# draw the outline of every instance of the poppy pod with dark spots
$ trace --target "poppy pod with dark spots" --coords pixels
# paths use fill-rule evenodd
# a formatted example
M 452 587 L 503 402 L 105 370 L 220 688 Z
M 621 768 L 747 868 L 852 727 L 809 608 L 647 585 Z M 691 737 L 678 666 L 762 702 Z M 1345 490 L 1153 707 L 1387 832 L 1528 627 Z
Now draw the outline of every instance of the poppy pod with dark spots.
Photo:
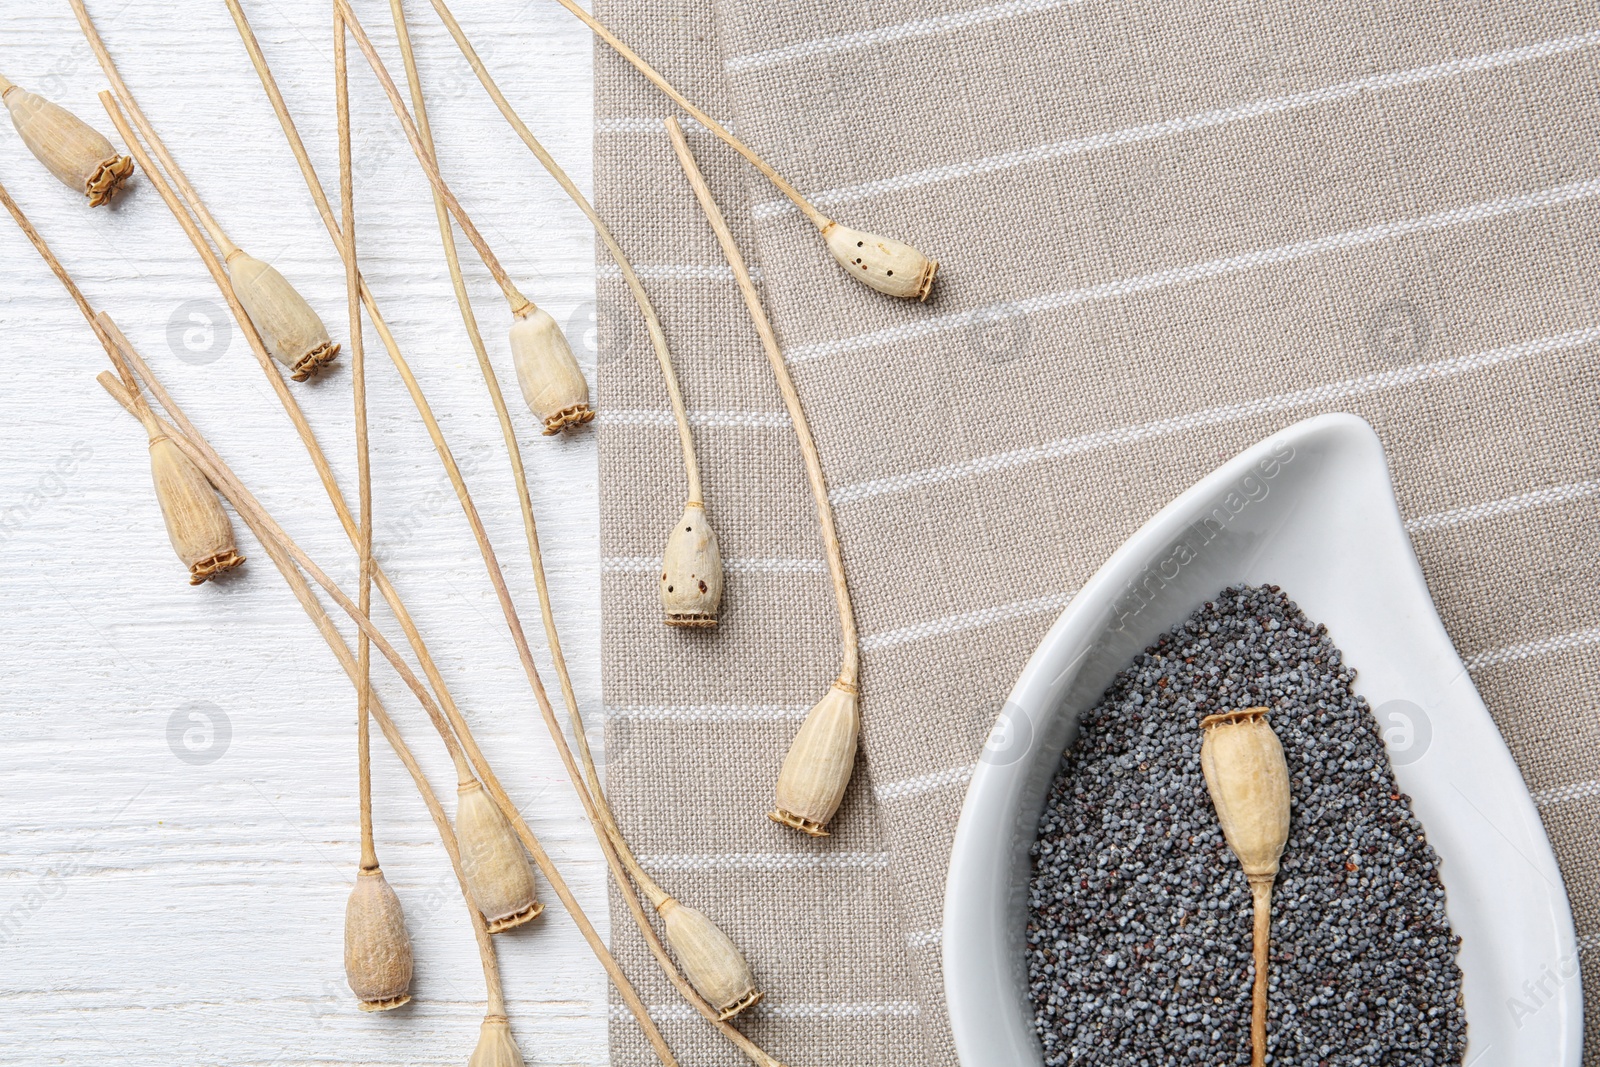
M 826 825 L 838 809 L 851 776 L 856 754 L 860 719 L 857 687 L 842 680 L 837 680 L 824 697 L 811 710 L 787 752 L 776 786 L 776 806 L 768 818 L 813 836 L 827 836 Z
M 723 590 L 723 569 L 717 542 L 701 503 L 691 501 L 670 535 L 665 551 L 660 585 L 661 599 L 667 625 L 688 628 L 715 628 Z
M 536 918 L 544 908 L 537 900 L 533 873 L 526 852 L 497 806 L 478 780 L 473 779 L 458 786 L 458 808 L 455 825 L 463 871 L 474 902 L 482 914 L 489 932 L 496 933 L 511 929 Z
M 1268 708 L 1254 707 L 1204 718 L 1201 762 L 1203 774 L 1226 840 L 1242 866 L 1252 892 L 1254 967 L 1252 1026 L 1253 1067 L 1262 1067 L 1265 1061 L 1268 978 L 1272 890 L 1288 835 L 1291 803 L 1288 771 L 1282 746 L 1267 720 Z
M 903 242 L 846 227 L 830 220 L 822 231 L 829 251 L 840 265 L 855 279 L 886 295 L 923 301 L 930 293 L 939 264 Z
M 547 312 L 529 304 L 515 312 L 510 337 L 510 345 L 520 386 L 528 407 L 543 422 L 545 436 L 554 435 L 569 427 L 593 420 L 588 384 L 560 327 Z
M 409 990 L 413 969 L 412 951 L 400 901 L 378 867 L 360 869 L 356 885 L 348 898 L 345 925 L 345 966 L 348 984 L 358 1000 L 360 1009 L 369 1012 L 389 1010 L 410 1002 Z
M 73 114 L 41 97 L 28 92 L 0 77 L 0 91 L 17 131 L 29 149 L 51 173 L 67 186 L 87 196 L 91 207 L 106 205 L 135 170 L 132 160 L 119 154 L 109 140 Z
M 305 381 L 335 359 L 340 351 L 320 317 L 287 279 L 272 266 L 235 248 L 227 252 L 226 263 L 234 291 L 271 355 L 290 370 L 295 381 Z

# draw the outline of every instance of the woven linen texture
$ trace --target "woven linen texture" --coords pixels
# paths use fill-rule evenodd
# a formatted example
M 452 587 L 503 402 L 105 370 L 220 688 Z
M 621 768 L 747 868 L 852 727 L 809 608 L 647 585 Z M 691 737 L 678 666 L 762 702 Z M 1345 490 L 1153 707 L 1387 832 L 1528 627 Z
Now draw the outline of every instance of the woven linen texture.
M 1600 166 L 1588 101 L 1600 94 L 1600 16 L 1582 3 L 1371 2 L 1125 5 L 1097 0 L 887 1 L 597 0 L 598 14 L 840 222 L 907 240 L 944 263 L 933 297 L 923 306 L 875 295 L 833 266 L 810 225 L 716 138 L 691 126 L 689 139 L 754 269 L 817 436 L 837 514 L 864 645 L 862 757 L 831 838 L 807 841 L 763 818 L 786 743 L 838 668 L 837 627 L 801 460 L 754 331 L 659 122 L 671 105 L 603 46 L 597 49 L 596 195 L 659 304 L 696 427 L 708 502 L 729 572 L 723 624 L 714 634 L 669 632 L 659 621 L 655 562 L 686 495 L 667 400 L 646 336 L 613 264 L 601 253 L 599 375 L 608 769 L 614 803 L 644 862 L 743 944 L 769 999 L 742 1026 L 788 1064 L 954 1063 L 939 964 L 945 867 L 966 782 L 1011 684 L 1049 624 L 1101 561 L 1165 503 L 1236 451 L 1314 413 L 1353 411 L 1377 428 L 1437 607 L 1537 799 L 1573 897 L 1587 988 L 1600 990 L 1600 404 Z M 616 946 L 685 1064 L 738 1064 L 742 1059 L 674 997 L 617 908 Z M 614 1015 L 613 1056 L 623 1066 L 652 1059 L 631 1020 Z M 1589 1007 L 1586 1063 L 1600 1065 L 1600 1015 Z

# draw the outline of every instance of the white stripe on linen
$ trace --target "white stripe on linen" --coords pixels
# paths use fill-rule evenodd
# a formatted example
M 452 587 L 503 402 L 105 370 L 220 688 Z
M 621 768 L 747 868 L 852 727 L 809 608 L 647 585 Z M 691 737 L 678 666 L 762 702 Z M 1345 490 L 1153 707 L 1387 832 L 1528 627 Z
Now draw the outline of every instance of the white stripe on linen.
M 788 414 L 782 411 L 701 411 L 688 411 L 688 420 L 692 426 L 725 429 L 788 429 L 791 424 Z M 664 428 L 676 428 L 675 417 L 670 409 L 604 409 L 596 416 L 608 424 Z
M 1540 60 L 1600 44 L 1600 29 L 1591 32 L 1358 79 L 1288 95 L 1268 97 L 1170 119 L 919 170 L 869 182 L 823 190 L 809 199 L 821 208 L 947 181 L 974 176 L 1133 143 L 1143 142 L 1270 115 L 1313 107 L 1363 94 Z M 755 203 L 751 214 L 760 219 L 796 213 L 798 209 L 787 199 Z
M 824 853 L 733 853 L 711 854 L 667 854 L 638 857 L 640 865 L 648 870 L 742 872 L 869 870 L 887 869 L 891 860 L 887 852 L 841 852 Z
M 717 723 L 757 722 L 782 722 L 803 720 L 811 706 L 806 704 L 792 705 L 768 704 L 742 705 L 708 705 L 625 705 L 606 708 L 605 715 L 607 719 L 647 722 L 694 722 Z
M 1454 526 L 1459 524 L 1590 497 L 1600 492 L 1600 479 L 1544 488 L 1493 501 L 1460 507 L 1418 517 L 1407 521 L 1406 528 L 1413 533 Z
M 812 574 L 826 574 L 826 563 L 821 559 L 734 557 L 722 559 L 724 569 L 730 573 Z M 602 561 L 602 571 L 608 573 L 652 573 L 661 569 L 663 562 L 662 557 L 604 557 Z
M 979 326 L 1101 300 L 1117 299 L 1136 293 L 1190 283 L 1312 257 L 1328 252 L 1367 246 L 1418 233 L 1434 231 L 1600 196 L 1600 176 L 1526 194 L 1501 197 L 1420 217 L 1386 222 L 1352 230 L 1089 286 L 996 303 L 961 312 L 926 318 L 845 338 L 797 346 L 784 352 L 792 365 L 870 347 Z
M 667 264 L 639 265 L 635 264 L 634 273 L 643 281 L 722 281 L 733 282 L 734 278 L 731 268 L 725 265 L 707 264 Z M 620 268 L 614 261 L 597 266 L 597 277 L 608 280 L 621 280 L 623 276 Z M 753 281 L 760 282 L 762 276 L 760 267 L 750 267 L 749 272 Z
M 764 1001 L 749 1010 L 747 1014 L 754 1018 L 769 1018 L 843 1020 L 894 1017 L 916 1017 L 920 1012 L 919 1006 L 913 1001 L 858 1001 L 827 1003 L 815 1003 L 780 1001 Z M 688 1004 L 678 1003 L 647 1007 L 647 1013 L 658 1023 L 697 1020 L 700 1014 Z M 624 1021 L 633 1019 L 626 1005 L 617 1004 L 609 1008 L 612 1019 Z
M 928 792 L 941 788 L 970 781 L 976 766 L 970 764 L 929 773 L 874 787 L 874 793 L 880 801 L 895 800 Z
M 1474 354 L 1405 367 L 1128 426 L 1117 427 L 961 462 L 843 486 L 829 493 L 834 504 L 843 506 L 881 496 L 1127 443 L 1175 434 L 1196 428 L 1232 422 L 1259 415 L 1392 389 L 1421 381 L 1436 380 L 1552 352 L 1588 345 L 1600 340 L 1600 327 L 1589 326 L 1564 334 L 1527 341 Z
M 814 56 L 835 54 L 893 43 L 903 40 L 949 33 L 1014 17 L 1072 6 L 1084 0 L 1009 0 L 1005 2 L 961 12 L 922 18 L 886 27 L 820 38 L 729 58 L 724 65 L 726 72 L 738 72 L 785 63 Z
M 1532 796 L 1537 806 L 1544 807 L 1600 795 L 1600 781 L 1592 780 L 1534 792 Z
M 1508 662 L 1544 656 L 1600 643 L 1600 626 L 1521 643 L 1477 654 L 1466 659 L 1466 666 L 1469 671 L 1476 671 Z
M 984 627 L 1005 621 L 1058 611 L 1064 608 L 1076 591 L 1056 593 L 943 617 L 863 637 L 860 643 L 863 651 L 892 647 L 926 639 Z
M 926 930 L 914 931 L 907 935 L 907 942 L 910 947 L 915 948 L 935 947 L 942 944 L 942 928 Z
M 666 129 L 661 116 L 645 117 L 615 117 L 595 120 L 595 134 L 666 134 Z M 687 134 L 710 134 L 711 130 L 688 116 L 680 116 L 679 121 Z M 730 132 L 734 132 L 735 124 L 730 120 L 717 120 Z

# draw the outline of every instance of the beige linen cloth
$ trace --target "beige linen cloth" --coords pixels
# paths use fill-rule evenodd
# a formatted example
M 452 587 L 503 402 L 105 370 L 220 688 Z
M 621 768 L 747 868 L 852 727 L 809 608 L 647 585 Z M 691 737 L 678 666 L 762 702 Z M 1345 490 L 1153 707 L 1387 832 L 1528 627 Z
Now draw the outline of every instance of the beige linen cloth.
M 1032 648 L 1081 583 L 1152 513 L 1224 459 L 1282 427 L 1322 411 L 1354 411 L 1377 428 L 1437 607 L 1532 789 L 1563 867 L 1583 946 L 1583 981 L 1600 992 L 1600 381 L 1600 10 L 1588 2 L 1439 0 L 1131 4 L 1108 0 L 788 0 L 597 0 L 598 13 L 841 222 L 907 240 L 945 265 L 923 306 L 873 294 L 832 265 L 811 227 L 713 136 L 691 128 L 689 137 L 754 268 L 815 430 L 836 508 L 864 646 L 862 755 L 832 838 L 809 841 L 764 818 L 787 741 L 838 668 L 837 626 L 798 450 L 745 309 L 660 126 L 666 101 L 603 47 L 597 51 L 597 195 L 657 300 L 680 367 L 729 578 L 722 626 L 712 634 L 664 628 L 655 590 L 659 551 L 686 495 L 667 400 L 641 324 L 612 263 L 601 256 L 599 377 L 608 767 L 617 808 L 647 867 L 735 935 L 768 994 L 747 1029 L 793 1067 L 955 1063 L 939 968 L 942 895 L 956 817 L 988 730 Z M 653 972 L 636 932 L 615 908 L 615 943 L 686 1066 L 742 1062 Z M 613 1016 L 614 1062 L 643 1065 L 651 1058 L 632 1021 Z M 1590 996 L 1587 1064 L 1600 1064 L 1600 997 Z

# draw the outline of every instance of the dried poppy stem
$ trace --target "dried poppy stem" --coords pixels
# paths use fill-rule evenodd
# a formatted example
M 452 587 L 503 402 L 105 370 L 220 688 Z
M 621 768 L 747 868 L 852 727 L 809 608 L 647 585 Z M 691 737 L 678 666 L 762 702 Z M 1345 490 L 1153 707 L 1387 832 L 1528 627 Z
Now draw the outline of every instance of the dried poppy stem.
M 100 329 L 95 320 L 95 312 L 71 276 L 4 186 L 0 183 L 0 199 L 15 222 L 63 286 L 91 327 L 112 361 L 121 374 L 123 367 L 114 344 Z M 123 378 L 125 387 L 132 389 L 137 388 L 130 374 Z
M 478 777 L 569 911 L 658 1055 L 668 1067 L 676 1063 L 658 1028 L 554 865 L 498 781 L 461 716 L 408 613 L 381 570 L 375 567 L 373 575 L 441 699 L 446 716 Z M 260 339 L 229 288 L 214 254 L 170 187 L 139 147 L 136 158 L 211 272 L 274 389 L 301 436 L 347 534 L 355 545 L 358 530 L 320 446 L 298 405 L 271 364 Z M 421 412 L 427 405 L 368 293 L 368 312 Z M 131 139 L 133 134 L 110 92 L 100 95 L 119 130 Z M 425 418 L 440 454 L 449 454 L 430 411 Z M 339 228 L 329 209 L 323 214 L 338 247 L 343 250 Z M 154 392 L 158 387 L 145 367 L 136 363 Z M 157 394 L 169 412 L 173 411 L 165 395 Z M 465 491 L 456 470 L 457 492 Z M 438 710 L 430 696 L 423 705 Z M 359 616 L 359 608 L 352 604 L 347 610 Z M 453 458 L 446 469 L 455 471 Z
M 715 628 L 724 585 L 722 564 L 713 530 L 706 516 L 700 473 L 682 390 L 659 317 L 629 258 L 586 196 L 539 141 L 501 91 L 444 0 L 431 0 L 433 7 L 504 119 L 587 218 L 618 267 L 643 317 L 665 384 L 676 424 L 688 485 L 688 498 L 683 515 L 668 538 L 660 590 L 667 625 L 688 628 Z M 410 84 L 415 121 L 430 153 L 434 150 L 401 0 L 390 0 Z M 446 236 L 447 259 L 456 260 L 453 236 Z M 436 204 L 443 231 L 449 230 L 442 203 Z M 459 275 L 459 267 L 452 266 L 453 278 Z M 465 298 L 458 281 L 458 299 Z
M 859 642 L 839 543 L 820 458 L 806 415 L 758 293 L 728 225 L 702 175 L 679 124 L 671 117 L 665 120 L 675 152 L 732 269 L 795 428 L 817 512 L 840 619 L 842 646 L 842 668 L 830 691 L 812 708 L 789 750 L 777 783 L 777 805 L 768 817 L 813 836 L 826 836 L 826 825 L 839 806 L 852 772 L 859 730 Z
M 465 324 L 480 355 L 480 367 L 500 418 L 523 513 L 525 530 L 540 600 L 542 619 L 587 782 L 611 844 L 625 868 L 664 920 L 669 940 L 691 984 L 717 1011 L 720 1020 L 731 1018 L 761 999 L 748 964 L 733 942 L 702 913 L 674 900 L 639 866 L 616 823 L 593 760 L 579 706 L 561 648 L 519 448 L 492 365 L 487 360 L 459 267 L 449 217 L 436 190 L 435 205 L 443 243 Z M 401 0 L 391 0 L 391 9 L 406 70 L 418 130 L 429 153 L 435 152 L 424 96 Z M 591 220 L 611 244 L 620 262 L 628 262 L 581 194 L 540 145 L 536 150 L 585 208 Z M 660 326 L 641 286 L 636 293 L 657 338 L 663 371 L 676 398 L 676 384 Z M 518 120 L 517 124 L 534 147 L 539 144 Z M 692 473 L 691 486 L 698 500 L 698 477 Z M 702 516 L 688 519 L 688 525 L 704 521 Z M 619 877 L 619 885 L 627 892 L 626 882 Z M 687 430 L 686 416 L 679 425 Z M 457 42 L 470 49 L 458 35 Z
M 344 246 L 350 253 L 345 257 L 349 345 L 351 350 L 352 384 L 358 475 L 359 524 L 360 536 L 358 601 L 361 612 L 370 617 L 372 600 L 373 520 L 364 338 L 361 319 L 356 234 L 347 57 L 342 19 L 334 17 L 335 88 Z M 372 696 L 370 642 L 364 633 L 358 633 L 357 652 L 360 677 L 358 681 L 358 760 L 362 872 L 379 867 L 373 837 L 371 793 L 369 711 Z
M 316 583 L 368 637 L 417 698 L 441 735 L 449 731 L 443 714 L 427 688 L 367 616 L 288 535 L 223 463 L 202 439 L 193 439 L 175 428 L 166 427 L 169 436 L 213 482 L 235 508 L 265 539 L 274 541 L 303 573 Z M 582 928 L 593 931 L 538 842 L 518 816 L 516 829 Z M 591 943 L 625 1000 L 638 997 L 597 936 Z M 480 767 L 485 783 L 503 807 L 511 807 L 486 763 Z M 149 383 L 148 368 L 140 361 L 134 364 Z M 669 1067 L 676 1067 L 669 1050 L 662 1060 Z M 646 1032 L 653 1033 L 653 1022 Z
M 1268 997 L 1268 974 L 1272 891 L 1288 835 L 1291 803 L 1288 771 L 1282 745 L 1267 720 L 1269 708 L 1253 707 L 1202 718 L 1201 769 L 1227 842 L 1241 864 L 1252 892 L 1254 973 L 1252 1019 L 1252 1067 L 1265 1067 Z
M 829 251 L 850 276 L 887 295 L 925 300 L 931 291 L 939 264 L 902 242 L 843 227 L 822 213 L 779 173 L 717 121 L 698 108 L 628 46 L 573 0 L 556 0 L 602 40 L 698 122 L 738 152 L 762 174 L 810 220 L 822 234 Z
M 524 397 L 531 411 L 544 422 L 546 436 L 594 419 L 587 383 L 560 328 L 549 314 L 536 307 L 516 289 L 499 261 L 443 179 L 437 161 L 408 112 L 395 83 L 346 0 L 335 0 L 348 28 L 383 88 L 416 156 L 435 189 L 507 296 L 514 318 L 509 341 Z
M 601 838 L 602 850 L 623 893 L 624 898 L 654 957 L 680 994 L 748 1058 L 761 1067 L 783 1067 L 780 1063 L 722 1019 L 718 1011 L 701 997 L 690 982 L 681 975 L 648 920 L 638 899 L 628 888 L 626 871 L 621 865 L 607 834 Z M 227 0 L 243 41 L 276 113 L 333 240 L 338 245 L 341 239 L 325 195 L 274 78 L 245 15 L 236 0 Z M 480 540 L 480 549 L 492 556 L 469 496 L 421 393 L 398 350 L 389 339 L 370 293 L 363 291 L 369 313 L 385 339 L 391 358 L 412 392 L 413 399 L 429 428 L 447 471 Z M 564 758 L 571 760 L 534 670 L 535 691 L 541 700 L 541 710 Z M 554 626 L 542 569 L 535 555 L 535 574 L 541 586 L 541 604 L 545 614 L 548 633 Z M 567 692 L 571 690 L 557 640 L 552 649 Z M 582 780 L 572 775 L 573 785 L 582 799 L 586 794 Z M 498 384 L 490 369 L 491 394 L 499 398 Z M 446 711 L 454 725 L 459 717 L 450 704 L 445 702 Z M 502 398 L 496 406 L 502 414 L 502 427 L 508 427 Z M 581 746 L 587 745 L 580 723 L 577 728 Z M 518 489 L 525 500 L 527 495 L 525 478 Z M 493 792 L 499 789 L 497 783 L 485 777 Z M 514 638 L 521 633 L 519 624 L 512 627 Z M 531 504 L 525 512 L 525 519 L 531 521 Z M 460 722 L 457 731 L 466 731 L 465 722 Z M 470 749 L 470 730 L 464 734 Z M 531 547 L 537 552 L 536 534 Z M 519 471 L 520 457 L 514 453 Z M 569 707 L 577 706 L 574 698 Z
M 410 774 L 435 823 L 463 895 L 474 932 L 485 977 L 489 1015 L 503 1015 L 505 1010 L 502 982 L 495 950 L 468 890 L 458 843 L 443 808 L 409 746 L 380 701 L 375 696 L 369 706 L 387 740 Z M 353 683 L 360 685 L 360 666 L 305 579 L 266 527 L 246 518 L 247 522 L 279 569 L 296 597 Z M 106 375 L 101 375 L 101 384 L 125 407 L 136 414 L 128 391 Z M 120 369 L 127 372 L 126 364 L 119 359 Z M 90 319 L 98 333 L 101 325 Z
M 246 254 L 227 236 L 160 139 L 155 137 L 145 114 L 123 79 L 81 0 L 70 0 L 81 28 L 114 91 L 166 169 L 195 210 L 195 214 L 223 256 L 234 291 L 276 359 L 289 368 L 296 381 L 306 381 L 336 358 L 341 347 L 334 343 L 320 317 L 288 280 L 269 264 Z

